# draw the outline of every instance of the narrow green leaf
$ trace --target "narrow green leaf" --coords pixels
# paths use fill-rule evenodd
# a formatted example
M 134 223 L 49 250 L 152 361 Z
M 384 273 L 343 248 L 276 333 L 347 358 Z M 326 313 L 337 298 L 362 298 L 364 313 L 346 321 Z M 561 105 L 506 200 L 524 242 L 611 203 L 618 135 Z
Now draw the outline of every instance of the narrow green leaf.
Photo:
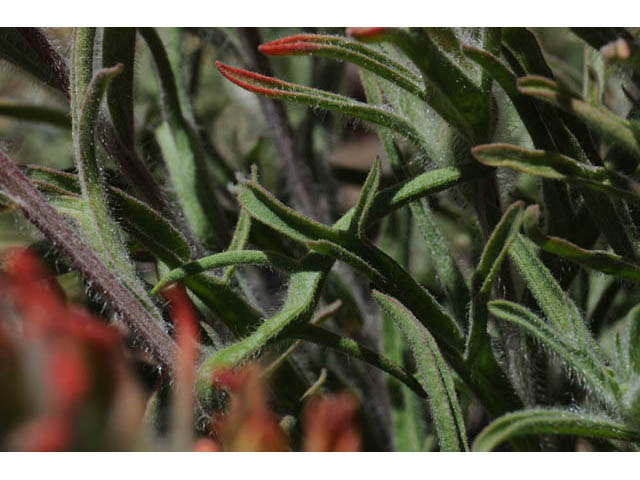
M 418 373 L 418 379 L 429 397 L 432 418 L 437 430 L 440 447 L 442 451 L 453 451 L 468 450 L 465 426 L 461 410 L 457 398 L 452 377 L 435 341 L 428 331 L 402 304 L 393 298 L 374 290 L 373 295 L 383 311 L 390 316 L 398 328 L 402 331 L 415 359 Z
M 573 159 L 558 153 L 536 150 L 526 150 L 516 146 L 505 144 L 490 144 L 476 147 L 472 150 L 473 155 L 482 163 L 489 166 L 514 168 L 525 173 L 551 179 L 560 180 L 618 197 L 624 200 L 640 204 L 640 184 L 631 179 L 606 168 L 588 165 L 580 163 Z
M 518 201 L 508 207 L 487 242 L 474 275 L 474 284 L 478 284 L 478 291 L 482 294 L 489 294 L 492 284 L 495 279 L 500 266 L 512 242 L 519 230 L 522 220 L 523 206 L 523 202 Z
M 504 300 L 495 300 L 488 303 L 489 312 L 499 319 L 510 322 L 524 329 L 552 351 L 565 363 L 578 378 L 587 384 L 590 390 L 608 405 L 616 405 L 617 399 L 617 385 L 615 380 L 610 374 L 610 370 L 602 359 L 597 348 L 586 332 L 579 334 L 582 336 L 573 335 L 569 332 L 560 330 L 553 325 L 548 324 L 524 307 L 515 303 Z
M 259 47 L 260 52 L 269 55 L 279 56 L 284 55 L 317 55 L 350 62 L 364 68 L 414 94 L 424 100 L 428 100 L 425 89 L 419 76 L 403 65 L 382 52 L 345 37 L 324 35 L 306 34 L 301 34 L 272 41 Z
M 139 31 L 149 47 L 158 73 L 163 94 L 163 109 L 165 120 L 156 131 L 157 138 L 181 207 L 187 220 L 200 241 L 206 243 L 213 239 L 218 246 L 228 245 L 226 221 L 210 183 L 208 172 L 204 163 L 206 157 L 205 150 L 197 133 L 186 117 L 179 97 L 176 79 L 163 44 L 156 30 L 152 28 L 140 28 Z
M 216 62 L 217 67 L 226 78 L 235 84 L 249 91 L 273 98 L 305 104 L 315 108 L 333 111 L 392 129 L 410 140 L 424 153 L 428 152 L 423 138 L 408 119 L 388 109 L 357 101 L 344 96 L 308 87 L 287 82 Z
M 394 378 L 390 376 L 387 380 L 387 387 L 390 403 L 392 430 L 395 449 L 399 451 L 422 451 L 424 446 L 424 439 L 427 428 L 427 420 L 424 416 L 423 399 L 417 398 L 412 391 Z M 401 265 L 405 266 L 409 265 L 411 234 L 410 210 L 405 208 L 388 217 L 384 226 L 380 244 L 380 248 L 391 256 Z M 405 354 L 407 350 L 403 335 L 395 326 L 392 319 L 387 315 L 383 313 L 381 339 L 382 351 L 389 359 L 406 368 L 409 363 Z
M 377 157 L 373 164 L 372 168 L 365 182 L 362 187 L 358 201 L 355 207 L 349 230 L 351 232 L 360 237 L 364 237 L 370 211 L 380 183 L 381 171 L 381 163 L 379 158 Z
M 293 273 L 290 278 L 287 297 L 283 306 L 279 312 L 267 319 L 254 330 L 250 335 L 226 348 L 215 353 L 206 359 L 198 370 L 196 386 L 199 398 L 208 403 L 214 393 L 214 387 L 212 380 L 214 372 L 220 369 L 233 367 L 247 360 L 257 353 L 266 345 L 290 328 L 309 321 L 320 297 L 320 288 L 324 282 L 328 270 L 333 262 L 325 257 L 313 253 L 304 257 L 301 261 L 301 270 Z
M 509 248 L 520 228 L 523 216 L 523 202 L 516 202 L 507 209 L 487 241 L 472 280 L 472 290 L 470 316 L 470 325 L 465 355 L 467 361 L 471 361 L 480 350 L 481 346 L 487 342 L 487 321 L 488 313 L 486 304 L 491 293 L 491 288 Z
M 217 253 L 183 265 L 170 271 L 158 281 L 150 293 L 152 295 L 156 294 L 165 287 L 173 283 L 181 281 L 188 277 L 205 271 L 232 265 L 240 265 L 253 264 L 286 271 L 294 271 L 300 268 L 299 263 L 295 260 L 275 252 L 268 252 L 256 250 L 232 250 L 224 252 Z
M 580 314 L 575 305 L 542 262 L 536 255 L 531 241 L 521 235 L 517 234 L 511 245 L 509 252 L 510 257 L 523 277 L 529 289 L 534 296 L 549 321 L 558 331 L 571 333 L 576 328 L 576 324 L 583 325 Z
M 537 148 L 551 149 L 553 146 L 553 142 L 540 116 L 533 99 L 521 93 L 517 87 L 517 77 L 501 59 L 494 55 L 486 51 L 470 46 L 465 45 L 462 50 L 466 55 L 481 66 L 485 72 L 499 84 L 508 96 L 514 106 Z
M 93 77 L 94 41 L 95 43 L 96 28 L 91 28 L 75 28 L 73 32 L 71 67 L 71 87 L 70 97 L 72 118 L 74 125 L 79 123 L 80 110 L 86 94 L 87 89 Z
M 122 142 L 130 149 L 134 149 L 134 132 L 133 89 L 136 35 L 136 29 L 131 27 L 108 27 L 103 29 L 102 52 L 102 64 L 105 69 L 118 64 L 123 64 L 123 71 L 117 78 L 112 81 L 107 91 L 107 103 L 113 124 Z
M 121 72 L 122 66 L 100 70 L 90 78 L 93 66 L 93 41 L 96 33 L 91 29 L 76 29 L 74 32 L 71 105 L 73 127 L 72 132 L 75 158 L 82 194 L 90 221 L 84 229 L 90 243 L 108 268 L 123 281 L 153 318 L 161 325 L 164 324 L 161 313 L 147 294 L 128 256 L 122 232 L 119 226 L 111 216 L 102 169 L 96 156 L 96 143 L 95 132 L 100 113 L 101 101 L 112 78 Z
M 227 251 L 242 250 L 248 241 L 251 230 L 251 217 L 245 209 L 241 209 L 236 224 L 232 238 L 227 250 Z M 224 281 L 228 282 L 231 278 L 235 270 L 233 265 L 225 269 L 223 276 Z
M 270 193 L 260 185 L 253 181 L 249 181 L 239 194 L 238 200 L 243 207 L 247 209 L 253 218 L 286 235 L 297 241 L 305 243 L 310 241 L 327 238 L 336 238 L 337 231 L 321 223 L 301 215 L 280 202 Z
M 558 435 L 573 435 L 594 438 L 611 439 L 636 442 L 640 440 L 640 433 L 606 418 L 571 411 L 552 409 L 532 409 L 508 414 L 494 421 L 479 434 L 472 446 L 472 450 L 484 452 L 493 450 L 502 443 L 519 436 L 547 434 Z
M 547 78 L 533 75 L 518 79 L 518 89 L 523 93 L 543 100 L 574 115 L 591 127 L 610 141 L 619 145 L 632 155 L 640 156 L 640 146 L 630 122 L 617 116 L 606 108 L 592 105 L 574 96 L 562 89 L 558 83 Z
M 424 397 L 426 393 L 418 381 L 401 367 L 388 358 L 348 338 L 336 334 L 323 328 L 312 325 L 306 325 L 295 330 L 291 335 L 296 338 L 327 347 L 347 355 L 365 362 L 378 368 L 404 384 L 418 395 Z
M 627 315 L 627 326 L 628 330 L 627 339 L 627 352 L 629 365 L 635 374 L 640 374 L 640 306 L 635 306 Z
M 584 249 L 564 239 L 552 236 L 545 235 L 539 227 L 539 205 L 531 205 L 527 210 L 525 217 L 525 229 L 528 236 L 541 248 L 545 251 L 601 272 L 638 283 L 640 279 L 640 267 L 635 264 L 626 261 L 618 255 L 605 251 L 592 250 Z
M 474 139 L 474 127 L 471 122 L 454 103 L 454 99 L 447 94 L 447 88 L 451 87 L 445 82 L 445 89 L 443 90 L 436 75 L 422 73 L 424 92 L 423 99 L 438 115 L 461 135 L 468 140 Z M 437 65 L 441 58 L 436 57 L 445 57 L 443 69 L 447 77 L 447 67 L 453 67 L 453 72 L 459 71 L 458 67 L 442 54 L 432 42 L 428 39 L 426 50 L 421 46 L 417 46 L 411 40 L 411 34 L 401 29 L 386 28 L 381 29 L 382 35 L 362 35 L 355 29 L 349 29 L 348 33 L 364 42 L 372 42 L 376 43 L 388 41 L 399 47 L 399 50 L 411 59 L 420 71 L 421 67 L 418 63 L 423 63 L 422 69 L 434 58 L 428 58 L 432 55 L 437 58 L 433 63 Z M 369 103 L 381 104 L 379 102 L 372 102 L 368 92 Z M 364 77 L 369 73 L 361 70 L 361 75 Z M 394 86 L 400 84 L 393 82 Z M 423 55 L 427 51 L 428 55 Z
M 7 116 L 19 120 L 42 123 L 64 128 L 71 128 L 71 118 L 69 112 L 58 108 L 51 107 L 40 105 L 32 105 L 5 99 L 0 99 L 0 116 Z
M 373 200 L 369 213 L 369 221 L 372 222 L 379 219 L 400 208 L 424 197 L 447 189 L 456 186 L 482 178 L 492 170 L 476 163 L 462 165 L 440 168 L 428 171 L 377 192 Z M 342 221 L 351 221 L 355 211 L 351 209 L 344 216 Z
M 182 234 L 171 225 L 167 220 L 144 203 L 121 190 L 111 186 L 107 187 L 110 205 L 117 217 L 122 219 L 124 229 L 144 245 L 155 255 L 164 262 L 170 264 L 183 263 L 189 260 L 190 256 L 189 246 Z M 40 189 L 47 192 L 51 197 L 57 194 L 74 197 L 79 197 L 81 193 L 80 183 L 76 175 L 41 166 L 27 166 L 28 175 Z M 84 208 L 80 203 L 78 209 Z

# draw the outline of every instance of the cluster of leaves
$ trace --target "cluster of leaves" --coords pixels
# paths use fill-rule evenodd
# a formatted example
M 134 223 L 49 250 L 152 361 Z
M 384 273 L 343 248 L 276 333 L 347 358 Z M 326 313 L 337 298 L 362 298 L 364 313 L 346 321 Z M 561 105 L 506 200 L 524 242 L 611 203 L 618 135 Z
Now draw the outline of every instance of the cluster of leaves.
M 544 54 L 535 34 L 523 28 L 456 29 L 349 28 L 344 36 L 309 32 L 262 43 L 258 29 L 169 31 L 165 41 L 154 29 L 78 28 L 73 31 L 71 58 L 67 63 L 39 29 L 5 29 L 0 36 L 0 55 L 66 97 L 68 111 L 12 103 L 0 113 L 70 128 L 73 142 L 74 173 L 39 166 L 20 167 L 0 152 L 1 201 L 7 210 L 19 210 L 111 309 L 152 363 L 178 384 L 174 420 L 189 437 L 178 437 L 176 448 L 185 448 L 192 431 L 194 406 L 202 417 L 216 419 L 226 390 L 243 389 L 226 373 L 260 356 L 284 421 L 298 416 L 301 399 L 323 390 L 350 387 L 363 398 L 363 448 L 490 450 L 508 442 L 511 449 L 576 448 L 576 437 L 602 449 L 636 449 L 640 440 L 640 309 L 633 285 L 640 281 L 640 124 L 635 120 L 640 96 L 639 46 L 630 30 L 612 28 L 572 30 L 583 59 L 580 72 L 557 56 Z M 189 85 L 182 62 L 184 35 L 232 48 L 250 70 L 216 62 L 219 71 L 231 83 L 259 95 L 287 190 L 261 184 L 257 168 L 239 175 L 231 188 L 235 168 L 227 164 L 201 127 L 193 105 L 202 53 L 195 54 Z M 394 180 L 387 179 L 381 161 L 377 159 L 362 183 L 356 205 L 340 213 L 332 200 L 336 180 L 314 147 L 314 134 L 323 127 L 311 117 L 303 119 L 301 141 L 295 133 L 283 101 L 334 112 L 373 127 L 383 146 Z M 330 62 L 317 56 L 357 66 L 365 98 L 359 99 L 274 78 L 268 56 L 312 56 L 315 71 Z M 134 120 L 135 46 L 138 33 L 147 46 L 159 78 L 162 113 L 143 125 L 154 156 L 163 160 L 158 176 L 137 153 L 139 130 Z M 235 404 L 254 413 L 247 422 L 227 416 L 229 437 L 220 444 L 250 449 L 264 441 L 272 450 L 284 445 L 281 428 L 260 393 Z M 170 329 L 157 294 L 173 283 L 183 284 L 199 307 L 200 321 Z M 280 308 L 271 303 L 275 270 L 288 274 L 287 289 Z M 339 448 L 360 446 L 356 434 L 338 421 Z M 274 165 L 264 161 L 258 143 L 239 170 L 260 162 L 264 177 Z M 132 259 L 154 264 L 159 278 L 148 286 Z M 334 417 L 350 419 L 354 408 L 347 400 L 335 408 Z M 354 357 L 377 370 L 359 370 L 343 360 Z M 113 165 L 124 185 L 118 185 L 104 165 Z M 331 445 L 311 435 L 299 444 Z M 372 371 L 386 372 L 387 381 L 382 389 Z M 452 238 L 466 238 L 467 248 L 461 253 Z M 156 177 L 166 178 L 169 189 L 162 188 Z M 320 407 L 309 418 L 325 418 Z M 154 393 L 162 411 L 161 387 Z M 324 348 L 307 347 L 301 354 L 301 342 Z

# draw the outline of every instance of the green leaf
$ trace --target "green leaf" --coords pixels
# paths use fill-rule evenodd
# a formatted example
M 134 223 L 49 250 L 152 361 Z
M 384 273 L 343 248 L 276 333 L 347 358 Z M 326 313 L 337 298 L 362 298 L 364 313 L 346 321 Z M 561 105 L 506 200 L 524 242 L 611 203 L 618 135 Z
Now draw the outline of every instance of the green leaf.
M 508 414 L 494 421 L 479 434 L 472 446 L 472 450 L 482 452 L 491 451 L 504 442 L 520 436 L 548 434 L 557 435 L 573 435 L 594 438 L 601 438 L 636 442 L 640 440 L 640 433 L 604 417 L 557 409 L 532 409 Z
M 408 30 L 396 28 L 388 28 L 379 39 L 383 41 L 389 41 L 399 48 L 416 66 L 422 74 L 428 97 L 428 103 L 449 123 L 469 138 L 485 139 L 489 137 L 491 127 L 488 97 L 461 69 L 444 54 L 430 38 L 425 29 L 417 28 L 412 28 Z
M 369 221 L 373 222 L 404 206 L 429 195 L 446 190 L 454 186 L 459 185 L 485 177 L 491 170 L 476 163 L 440 168 L 428 171 L 379 191 L 375 194 L 369 213 Z M 351 222 L 355 211 L 351 208 L 341 220 Z
M 122 219 L 124 229 L 140 242 L 162 261 L 169 264 L 183 263 L 189 260 L 190 256 L 189 246 L 182 234 L 171 225 L 167 220 L 144 203 L 121 190 L 111 186 L 107 187 L 110 205 L 117 217 Z M 81 195 L 81 187 L 77 176 L 72 174 L 41 166 L 27 166 L 27 174 L 41 190 L 47 192 L 53 199 L 57 194 L 76 198 Z M 79 202 L 78 209 L 84 208 Z
M 550 323 L 560 332 L 573 332 L 577 325 L 582 325 L 582 320 L 580 314 L 575 305 L 542 262 L 536 255 L 531 241 L 521 235 L 517 234 L 509 250 L 510 257 L 523 277 L 529 289 L 534 296 Z
M 424 447 L 424 438 L 427 427 L 427 421 L 423 413 L 423 400 L 415 396 L 409 389 L 394 378 L 390 376 L 387 380 L 387 388 L 389 397 L 394 445 L 397 451 L 422 451 Z M 410 211 L 405 208 L 392 215 L 386 220 L 380 244 L 380 248 L 391 255 L 399 264 L 405 266 L 409 265 L 411 228 Z M 383 312 L 382 319 L 382 330 L 381 337 L 382 351 L 391 360 L 406 368 L 410 365 L 406 357 L 406 343 L 401 332 L 396 328 L 391 318 Z
M 295 330 L 290 336 L 303 340 L 327 347 L 349 356 L 365 362 L 378 368 L 404 384 L 412 390 L 419 396 L 424 397 L 426 393 L 418 381 L 401 367 L 388 358 L 348 338 L 343 337 L 323 328 L 312 325 L 305 325 Z
M 419 381 L 428 395 L 431 408 L 431 415 L 437 431 L 441 451 L 455 451 L 468 450 L 465 426 L 460 406 L 458 402 L 451 373 L 442 356 L 435 341 L 426 328 L 399 302 L 393 298 L 374 290 L 373 295 L 383 311 L 389 316 L 403 333 L 415 359 Z
M 76 29 L 74 33 L 71 104 L 72 110 L 74 153 L 83 199 L 90 222 L 84 224 L 84 230 L 90 243 L 108 268 L 123 281 L 150 314 L 160 325 L 164 324 L 161 313 L 147 294 L 128 256 L 121 229 L 112 217 L 109 208 L 105 182 L 96 155 L 96 144 L 95 131 L 100 112 L 101 101 L 112 78 L 121 72 L 122 66 L 99 70 L 85 85 L 91 73 L 93 64 L 93 39 L 95 32 L 90 29 Z
M 74 125 L 78 124 L 80 113 L 87 89 L 93 77 L 94 46 L 96 33 L 96 28 L 75 28 L 73 32 L 71 67 L 71 87 L 70 97 L 72 118 Z
M 381 163 L 379 158 L 377 157 L 373 164 L 372 168 L 365 182 L 362 187 L 358 201 L 354 209 L 349 231 L 360 237 L 364 237 L 370 211 L 380 183 L 381 171 Z
M 562 359 L 565 363 L 578 378 L 585 382 L 596 395 L 608 405 L 617 405 L 617 385 L 593 340 L 589 337 L 587 331 L 573 335 L 569 332 L 558 329 L 555 325 L 546 323 L 523 306 L 504 300 L 495 300 L 488 303 L 489 312 L 497 318 L 514 324 L 524 329 Z
M 619 145 L 631 154 L 640 157 L 640 148 L 637 138 L 629 121 L 619 117 L 604 107 L 591 105 L 563 90 L 557 82 L 541 76 L 529 75 L 518 80 L 518 89 L 523 93 L 543 100 L 574 115 L 591 127 L 610 141 Z
M 214 372 L 218 370 L 233 367 L 247 360 L 257 353 L 271 341 L 277 338 L 290 328 L 309 321 L 320 297 L 320 289 L 333 262 L 325 257 L 310 253 L 301 260 L 301 270 L 293 273 L 290 278 L 287 297 L 283 306 L 279 312 L 267 319 L 261 324 L 248 336 L 224 349 L 218 351 L 206 359 L 198 370 L 196 386 L 198 397 L 206 403 L 209 403 L 215 391 L 212 382 Z
M 501 59 L 494 55 L 486 51 L 470 46 L 466 45 L 462 47 L 464 53 L 470 58 L 481 66 L 485 72 L 495 80 L 506 93 L 516 109 L 521 120 L 527 129 L 536 147 L 549 149 L 553 147 L 553 142 L 549 135 L 533 100 L 519 91 L 517 87 L 517 77 Z
M 536 150 L 526 150 L 509 144 L 491 144 L 475 147 L 472 151 L 473 155 L 483 164 L 496 167 L 509 167 L 529 174 L 551 179 L 560 180 L 618 197 L 624 200 L 640 204 L 640 184 L 631 179 L 604 167 L 590 166 L 558 153 Z
M 253 264 L 286 271 L 295 271 L 301 267 L 298 262 L 290 258 L 275 252 L 268 252 L 256 250 L 231 250 L 225 252 L 217 253 L 183 265 L 171 271 L 160 279 L 151 291 L 151 295 L 157 294 L 160 290 L 173 283 L 181 281 L 188 277 L 205 271 L 232 265 L 240 265 Z
M 245 209 L 241 209 L 236 224 L 232 238 L 227 250 L 228 251 L 243 250 L 248 241 L 251 230 L 251 217 Z M 223 279 L 228 282 L 231 278 L 235 270 L 233 265 L 225 269 L 223 276 Z
M 410 92 L 427 102 L 428 96 L 419 76 L 412 71 L 383 52 L 366 46 L 361 43 L 342 36 L 317 35 L 312 34 L 302 34 L 275 40 L 259 46 L 260 53 L 277 56 L 284 55 L 317 55 L 350 62 L 368 70 Z
M 113 124 L 122 142 L 130 149 L 134 149 L 134 121 L 133 100 L 135 51 L 136 37 L 136 29 L 131 27 L 108 27 L 103 29 L 102 52 L 102 61 L 103 67 L 108 68 L 118 64 L 123 64 L 123 72 L 112 81 L 107 91 L 107 103 Z
M 584 249 L 562 238 L 545 235 L 539 227 L 539 205 L 531 205 L 527 210 L 525 217 L 525 229 L 528 236 L 541 248 L 545 251 L 601 272 L 638 283 L 640 279 L 640 267 L 635 264 L 626 261 L 618 255 L 606 251 L 590 250 Z
M 149 47 L 158 73 L 163 94 L 163 109 L 165 120 L 156 130 L 156 135 L 181 207 L 187 220 L 198 238 L 205 243 L 213 239 L 218 246 L 226 245 L 229 241 L 226 225 L 226 220 L 214 193 L 205 163 L 206 153 L 198 134 L 185 115 L 185 111 L 180 101 L 176 79 L 163 44 L 156 30 L 152 28 L 140 28 L 139 31 Z
M 482 253 L 480 260 L 472 279 L 472 290 L 470 316 L 470 325 L 465 356 L 471 362 L 483 344 L 487 343 L 487 325 L 488 313 L 486 304 L 490 296 L 493 283 L 498 274 L 501 265 L 521 225 L 523 216 L 523 202 L 514 202 L 505 212 L 489 238 Z
M 631 369 L 636 375 L 640 374 L 640 306 L 635 306 L 627 315 L 627 324 L 628 328 L 627 341 L 627 348 L 628 362 Z
M 271 98 L 301 103 L 315 108 L 333 111 L 392 129 L 410 140 L 423 152 L 428 153 L 423 138 L 408 119 L 388 109 L 357 101 L 344 96 L 316 89 L 287 82 L 216 62 L 218 69 L 230 81 L 244 89 Z
M 0 98 L 0 116 L 5 116 L 19 120 L 42 123 L 64 128 L 71 128 L 71 118 L 69 112 L 61 109 L 42 105 L 33 105 Z

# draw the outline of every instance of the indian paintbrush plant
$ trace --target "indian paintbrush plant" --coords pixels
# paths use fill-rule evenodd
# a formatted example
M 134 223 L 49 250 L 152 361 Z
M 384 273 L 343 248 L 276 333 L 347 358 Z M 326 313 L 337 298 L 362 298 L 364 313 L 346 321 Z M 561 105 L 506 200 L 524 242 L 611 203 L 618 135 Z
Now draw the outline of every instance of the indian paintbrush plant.
M 7 249 L 0 279 L 1 447 L 26 450 L 160 449 L 209 451 L 500 450 L 637 450 L 640 445 L 640 179 L 640 44 L 634 31 L 622 28 L 557 29 L 475 28 L 226 29 L 76 28 L 72 30 L 0 29 L 2 131 L 25 136 L 23 152 L 0 151 L 0 200 L 8 242 L 29 247 Z M 21 100 L 20 85 L 39 91 L 37 102 Z M 334 162 L 342 146 L 351 143 L 344 162 Z

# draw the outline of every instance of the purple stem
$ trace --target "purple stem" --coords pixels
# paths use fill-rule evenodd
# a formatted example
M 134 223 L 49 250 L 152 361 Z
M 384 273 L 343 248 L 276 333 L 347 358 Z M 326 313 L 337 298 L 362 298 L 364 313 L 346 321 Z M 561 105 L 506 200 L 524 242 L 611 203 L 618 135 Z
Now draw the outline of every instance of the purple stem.
M 86 241 L 78 235 L 46 200 L 31 181 L 24 175 L 10 158 L 0 151 L 0 184 L 16 203 L 18 207 L 27 219 L 32 223 L 68 257 L 73 265 L 91 282 L 94 287 L 122 317 L 126 324 L 141 343 L 148 347 L 154 359 L 163 367 L 171 369 L 176 347 L 174 342 L 160 325 L 149 314 L 132 294 L 107 268 L 98 258 Z

